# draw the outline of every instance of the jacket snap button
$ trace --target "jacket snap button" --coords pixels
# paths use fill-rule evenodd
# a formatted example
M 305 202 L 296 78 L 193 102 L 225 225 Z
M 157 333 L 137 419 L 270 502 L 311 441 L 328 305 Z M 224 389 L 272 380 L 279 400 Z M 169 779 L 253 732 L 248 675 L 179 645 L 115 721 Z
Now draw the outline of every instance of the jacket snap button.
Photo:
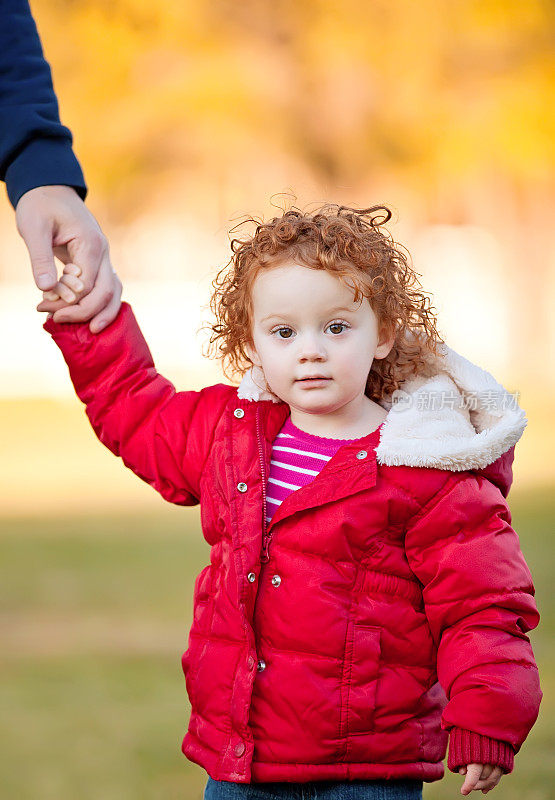
M 234 746 L 234 753 L 237 757 L 241 757 L 245 751 L 245 747 L 244 743 L 241 742 Z
M 253 656 L 251 655 L 250 655 L 247 662 L 249 670 L 251 670 L 254 668 L 255 664 L 255 660 Z
M 247 576 L 248 581 L 252 583 L 256 580 L 256 574 L 253 572 L 249 572 Z
M 356 455 L 357 458 L 359 459 L 363 459 L 367 457 L 367 451 L 363 450 L 360 450 Z
M 244 417 L 244 410 L 240 408 L 236 408 L 233 413 L 236 418 L 240 418 Z
M 257 666 L 257 670 L 260 672 L 261 672 L 266 668 L 266 664 L 264 660 L 260 659 L 258 662 Z
M 247 491 L 247 484 L 243 482 L 239 482 L 237 485 L 237 489 L 241 492 L 243 492 L 243 493 Z
M 271 581 L 274 586 L 279 586 L 281 583 L 281 577 L 277 574 L 272 577 Z

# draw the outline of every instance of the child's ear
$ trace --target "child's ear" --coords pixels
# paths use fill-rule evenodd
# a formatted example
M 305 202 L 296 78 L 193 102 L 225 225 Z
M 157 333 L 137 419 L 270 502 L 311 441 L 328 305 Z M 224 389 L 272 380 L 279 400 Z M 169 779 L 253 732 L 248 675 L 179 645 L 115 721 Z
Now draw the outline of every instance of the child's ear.
M 256 350 L 254 346 L 251 342 L 246 342 L 244 346 L 246 352 L 251 361 L 257 366 L 261 367 L 261 361 Z
M 395 330 L 384 326 L 381 331 L 378 345 L 375 352 L 374 358 L 379 359 L 386 358 L 390 352 L 394 344 L 396 336 Z

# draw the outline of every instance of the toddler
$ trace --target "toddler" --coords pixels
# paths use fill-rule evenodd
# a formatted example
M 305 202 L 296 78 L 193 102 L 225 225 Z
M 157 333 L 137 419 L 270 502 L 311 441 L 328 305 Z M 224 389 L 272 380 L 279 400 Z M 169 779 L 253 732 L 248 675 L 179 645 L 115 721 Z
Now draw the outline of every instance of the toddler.
M 63 353 L 74 385 L 98 438 L 132 470 L 171 503 L 200 506 L 203 533 L 211 548 L 210 562 L 195 580 L 193 621 L 182 662 L 191 711 L 182 753 L 208 772 L 205 799 L 320 798 L 330 800 L 417 800 L 424 783 L 442 779 L 448 743 L 448 769 L 462 776 L 461 794 L 492 789 L 513 767 L 513 761 L 537 717 L 542 694 L 528 632 L 539 624 L 533 585 L 507 505 L 515 447 L 527 423 L 523 410 L 491 374 L 448 347 L 438 335 L 433 310 L 405 255 L 384 227 L 392 215 L 385 206 L 357 209 L 329 204 L 310 214 L 294 208 L 257 227 L 253 235 L 231 241 L 232 257 L 213 282 L 210 348 L 241 382 L 179 392 L 157 371 L 129 304 L 123 302 L 113 323 L 96 335 L 83 323 L 63 323 L 63 307 L 43 324 Z M 68 264 L 61 280 L 75 287 L 79 268 Z

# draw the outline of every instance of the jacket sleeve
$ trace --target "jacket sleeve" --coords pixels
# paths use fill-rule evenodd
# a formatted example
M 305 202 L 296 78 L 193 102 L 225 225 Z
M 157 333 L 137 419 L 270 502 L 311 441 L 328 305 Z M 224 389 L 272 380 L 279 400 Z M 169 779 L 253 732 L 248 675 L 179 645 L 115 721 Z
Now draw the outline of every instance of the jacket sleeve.
M 512 771 L 514 758 L 538 716 L 542 693 L 532 647 L 526 633 L 538 625 L 539 615 L 534 599 L 535 590 L 530 572 L 520 548 L 518 536 L 511 526 L 511 513 L 501 491 L 485 477 L 465 471 L 450 477 L 439 491 L 417 514 L 407 529 L 405 541 L 408 564 L 421 582 L 426 614 L 437 651 L 437 674 L 448 701 L 442 713 L 441 728 L 450 732 L 448 768 L 455 773 L 461 765 L 475 762 L 501 765 L 506 773 Z
M 99 334 L 91 334 L 87 323 L 55 323 L 51 317 L 44 324 L 44 329 L 50 333 L 64 356 L 77 394 L 86 407 L 86 413 L 98 438 L 136 474 L 160 493 L 167 501 L 180 505 L 196 505 L 200 500 L 200 480 L 204 464 L 212 442 L 217 421 L 223 412 L 231 388 L 223 384 L 208 387 L 200 391 L 176 391 L 172 383 L 157 373 L 152 357 L 129 304 L 123 302 L 115 320 Z
M 70 130 L 61 124 L 49 64 L 44 58 L 39 35 L 27 0 L 12 0 L 1 3 L 0 44 L 0 179 L 5 181 L 9 199 L 14 209 L 23 194 L 33 188 L 45 185 L 72 185 L 83 200 L 88 192 L 82 170 L 72 150 L 73 137 Z

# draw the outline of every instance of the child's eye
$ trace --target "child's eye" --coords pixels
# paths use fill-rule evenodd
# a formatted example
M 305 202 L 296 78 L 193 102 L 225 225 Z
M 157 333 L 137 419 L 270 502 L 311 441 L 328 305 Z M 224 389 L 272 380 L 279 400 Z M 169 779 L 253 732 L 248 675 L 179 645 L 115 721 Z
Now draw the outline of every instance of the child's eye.
M 340 322 L 333 322 L 327 327 L 331 329 L 334 328 L 344 328 L 346 329 L 348 327 L 346 323 Z M 333 335 L 339 334 L 343 332 L 342 330 L 338 331 L 331 331 L 335 334 Z
M 292 329 L 284 326 L 279 328 L 272 331 L 272 334 L 278 334 L 282 332 L 283 331 L 292 331 Z M 279 336 L 279 338 L 286 339 L 291 338 L 290 336 Z

